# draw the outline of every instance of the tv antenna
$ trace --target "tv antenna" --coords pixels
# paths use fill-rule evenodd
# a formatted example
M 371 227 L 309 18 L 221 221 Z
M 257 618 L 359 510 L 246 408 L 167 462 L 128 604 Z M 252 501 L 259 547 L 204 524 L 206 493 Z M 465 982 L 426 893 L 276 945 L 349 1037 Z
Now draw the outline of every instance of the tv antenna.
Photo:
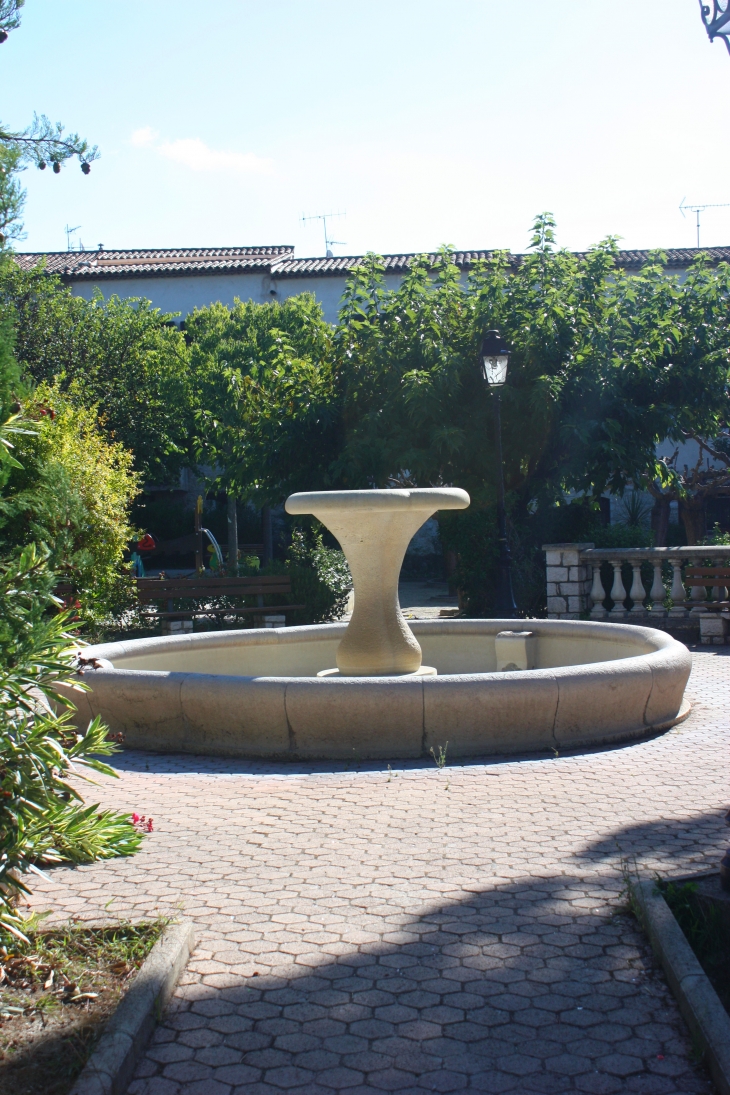
M 680 204 L 679 209 L 684 218 L 686 212 L 694 212 L 696 216 L 697 248 L 700 248 L 700 214 L 705 210 L 709 208 L 729 207 L 730 203 L 713 203 L 690 205 L 686 204 L 684 197 Z
M 331 248 L 335 245 L 339 245 L 344 246 L 344 241 L 339 241 L 329 238 L 327 227 L 327 220 L 336 217 L 346 216 L 345 212 L 332 213 L 308 216 L 303 215 L 301 219 L 304 223 L 311 220 L 321 220 L 323 223 L 325 243 L 326 258 L 333 258 L 333 253 Z
M 80 229 L 81 226 L 70 227 L 68 224 L 65 227 L 65 231 L 67 238 L 67 251 L 70 251 L 74 250 L 71 240 L 71 236 Z M 83 246 L 81 244 L 77 250 L 83 250 Z

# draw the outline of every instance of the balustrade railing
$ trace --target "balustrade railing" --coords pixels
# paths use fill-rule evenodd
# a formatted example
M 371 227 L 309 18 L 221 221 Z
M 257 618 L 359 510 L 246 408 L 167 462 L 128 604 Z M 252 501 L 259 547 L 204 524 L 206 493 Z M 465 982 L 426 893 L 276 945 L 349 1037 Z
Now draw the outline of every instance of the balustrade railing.
M 696 585 L 684 586 L 685 566 L 730 566 L 730 546 L 710 546 L 606 549 L 582 544 L 545 544 L 547 572 L 548 616 L 552 618 L 585 618 L 621 622 L 643 622 L 650 626 L 673 626 L 710 612 L 715 604 L 728 600 L 728 589 L 722 585 L 707 589 Z

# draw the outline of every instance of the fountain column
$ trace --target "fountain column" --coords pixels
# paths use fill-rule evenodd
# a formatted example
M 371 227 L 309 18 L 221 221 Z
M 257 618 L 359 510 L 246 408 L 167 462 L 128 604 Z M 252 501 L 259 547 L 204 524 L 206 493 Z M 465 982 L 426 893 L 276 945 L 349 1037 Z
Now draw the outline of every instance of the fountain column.
M 426 520 L 440 509 L 464 509 L 470 504 L 469 494 L 458 488 L 420 488 L 412 489 L 314 492 L 293 494 L 287 499 L 285 509 L 291 514 L 312 514 L 330 530 L 341 545 L 349 564 L 354 586 L 354 610 L 346 632 L 338 647 L 336 658 L 339 673 L 349 676 L 392 675 L 415 673 L 421 671 L 422 651 L 401 612 L 398 597 L 398 580 L 405 552 L 412 537 Z

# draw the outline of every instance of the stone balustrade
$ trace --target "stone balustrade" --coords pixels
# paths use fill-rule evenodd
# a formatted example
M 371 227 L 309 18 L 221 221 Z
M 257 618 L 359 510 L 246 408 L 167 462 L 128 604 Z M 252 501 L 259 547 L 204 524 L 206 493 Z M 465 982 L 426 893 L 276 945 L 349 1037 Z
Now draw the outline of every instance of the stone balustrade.
M 682 571 L 686 565 L 705 565 L 730 566 L 730 546 L 606 549 L 587 543 L 542 545 L 546 555 L 547 598 L 548 618 L 557 619 L 591 618 L 595 620 L 638 623 L 667 630 L 699 630 L 701 617 L 718 614 L 708 612 L 708 601 L 728 601 L 728 590 L 724 587 L 715 587 L 709 591 L 701 587 L 685 588 Z M 717 619 L 715 629 L 723 642 L 727 629 Z M 708 619 L 702 629 L 703 635 L 713 635 L 713 627 Z

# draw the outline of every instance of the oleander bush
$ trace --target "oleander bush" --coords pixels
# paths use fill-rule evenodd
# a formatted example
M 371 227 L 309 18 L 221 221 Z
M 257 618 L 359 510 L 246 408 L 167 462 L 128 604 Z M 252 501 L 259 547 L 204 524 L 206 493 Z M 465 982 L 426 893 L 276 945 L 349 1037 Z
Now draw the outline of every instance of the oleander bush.
M 115 771 L 98 758 L 113 754 L 119 746 L 107 739 L 107 730 L 97 717 L 82 734 L 72 723 L 73 705 L 62 688 L 83 688 L 83 678 L 72 662 L 72 648 L 79 643 L 68 629 L 73 619 L 70 612 L 59 612 L 59 603 L 51 591 L 54 581 L 46 556 L 30 545 L 15 559 L 0 563 L 0 926 L 22 936 L 22 917 L 17 906 L 19 896 L 30 891 L 28 875 L 47 865 L 65 862 L 83 863 L 136 852 L 142 837 L 129 816 L 85 804 L 69 777 L 85 779 L 91 771 L 115 777 Z

